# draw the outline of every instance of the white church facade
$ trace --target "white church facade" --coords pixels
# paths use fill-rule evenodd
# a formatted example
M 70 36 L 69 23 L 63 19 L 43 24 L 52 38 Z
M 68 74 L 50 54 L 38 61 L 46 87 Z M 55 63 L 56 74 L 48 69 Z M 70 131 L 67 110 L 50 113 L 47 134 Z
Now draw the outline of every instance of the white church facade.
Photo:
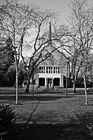
M 51 60 L 46 60 L 43 62 L 38 66 L 38 70 L 36 71 L 38 71 L 35 76 L 36 78 L 36 84 L 39 88 L 39 86 L 43 86 L 47 88 L 62 87 L 64 87 L 64 75 L 66 78 L 66 72 L 67 74 L 66 69 L 66 61 L 64 57 L 63 55 L 62 57 L 62 53 L 61 55 L 57 50 L 55 51 L 54 51 L 52 60 L 50 59 Z M 49 45 L 48 47 L 52 49 L 53 46 Z
M 55 49 L 52 44 L 51 35 L 51 25 L 50 23 L 49 34 L 50 41 L 49 44 L 47 46 L 47 50 L 51 52 L 52 51 L 53 51 L 52 56 L 52 59 L 47 59 L 38 66 L 38 70 L 36 71 L 38 71 L 35 76 L 36 85 L 39 87 L 39 86 L 43 86 L 47 88 L 54 88 L 55 86 L 58 87 L 64 87 L 64 76 L 66 76 L 66 61 L 65 57 L 56 49 L 54 52 L 53 50 Z
M 56 65 L 51 66 L 50 64 L 50 66 L 44 65 L 40 65 L 38 69 L 37 80 L 38 87 L 39 86 L 44 86 L 48 88 L 54 88 L 54 86 L 63 87 L 64 87 L 63 80 L 63 76 L 61 71 L 62 71 L 60 66 Z

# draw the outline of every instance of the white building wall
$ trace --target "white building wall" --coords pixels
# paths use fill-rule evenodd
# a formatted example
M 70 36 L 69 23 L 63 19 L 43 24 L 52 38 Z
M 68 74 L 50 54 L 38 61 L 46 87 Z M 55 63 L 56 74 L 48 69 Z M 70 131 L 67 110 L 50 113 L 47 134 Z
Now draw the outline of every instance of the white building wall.
M 56 74 L 52 73 L 54 74 L 50 73 L 39 73 L 39 78 L 61 78 L 61 74 L 59 73 L 60 74 L 54 73 Z
M 53 74 L 55 73 L 51 74 L 53 73 L 38 73 L 38 78 L 45 78 L 45 82 L 45 86 L 47 86 L 47 80 L 46 79 L 49 78 L 54 79 L 55 78 L 59 78 L 60 80 L 60 87 L 64 87 L 63 82 L 63 78 L 62 74 L 58 73 Z

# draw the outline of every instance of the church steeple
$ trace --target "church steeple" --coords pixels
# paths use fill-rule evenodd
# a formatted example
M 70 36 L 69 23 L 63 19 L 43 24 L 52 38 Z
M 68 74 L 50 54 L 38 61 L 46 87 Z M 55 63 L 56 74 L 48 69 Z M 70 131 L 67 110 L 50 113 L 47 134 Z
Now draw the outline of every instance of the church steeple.
M 52 38 L 51 25 L 51 20 L 49 23 L 49 45 L 52 45 Z

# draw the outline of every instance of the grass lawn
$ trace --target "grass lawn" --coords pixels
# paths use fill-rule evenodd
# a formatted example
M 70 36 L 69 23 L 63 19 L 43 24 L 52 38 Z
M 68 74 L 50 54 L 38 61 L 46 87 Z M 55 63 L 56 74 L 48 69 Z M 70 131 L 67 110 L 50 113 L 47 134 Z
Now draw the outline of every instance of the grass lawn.
M 72 120 L 76 122 L 78 121 L 78 119 L 77 115 L 79 115 L 83 114 L 87 112 L 92 113 L 93 111 L 93 95 L 88 95 L 88 101 L 89 105 L 86 106 L 85 104 L 85 100 L 84 95 L 69 95 L 68 99 L 67 97 L 66 99 L 65 95 L 50 94 L 46 94 L 42 95 L 40 94 L 33 97 L 34 96 L 19 96 L 19 100 L 18 105 L 15 105 L 15 96 L 1 96 L 0 99 L 0 103 L 4 103 L 9 104 L 13 107 L 16 113 L 17 117 L 17 122 L 26 122 L 30 115 L 33 111 L 38 102 L 40 102 L 39 103 L 34 113 L 32 119 L 31 117 L 30 123 L 63 123 L 68 123 L 68 121 Z
M 25 124 L 28 120 L 29 124 L 26 129 L 22 131 L 22 134 L 24 138 L 21 139 L 24 140 L 33 140 L 46 140 L 44 139 L 50 140 L 48 139 L 58 140 L 62 139 L 62 140 L 66 139 L 67 140 L 78 140 L 76 139 L 81 140 L 88 138 L 89 139 L 90 136 L 88 137 L 87 132 L 90 131 L 89 133 L 92 135 L 92 130 L 93 116 L 93 96 L 92 94 L 88 95 L 88 101 L 89 105 L 86 106 L 85 104 L 85 100 L 84 95 L 76 95 L 70 94 L 67 99 L 64 93 L 64 95 L 54 93 L 56 94 L 37 94 L 33 97 L 34 96 L 26 96 L 20 95 L 19 97 L 19 101 L 18 105 L 15 105 L 15 96 L 0 96 L 0 103 L 4 103 L 9 104 L 13 107 L 16 113 L 16 121 L 20 126 L 24 124 Z M 85 129 L 90 128 L 91 126 L 91 130 L 85 131 Z M 34 113 L 31 112 L 35 111 L 34 112 Z

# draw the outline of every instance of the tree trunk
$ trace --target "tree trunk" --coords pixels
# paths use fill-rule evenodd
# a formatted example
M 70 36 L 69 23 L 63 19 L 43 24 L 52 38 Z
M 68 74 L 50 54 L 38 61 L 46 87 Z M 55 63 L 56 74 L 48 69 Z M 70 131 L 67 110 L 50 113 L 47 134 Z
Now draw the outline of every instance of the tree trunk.
M 33 72 L 32 79 L 32 91 L 34 97 L 34 74 Z
M 84 82 L 85 94 L 85 105 L 88 105 L 88 101 L 87 92 L 86 80 L 86 76 L 84 72 Z
M 17 58 L 16 61 L 16 104 L 18 104 L 18 69 Z
M 73 92 L 76 93 L 77 93 L 76 90 L 76 84 L 75 86 L 76 80 L 74 75 L 73 78 Z
M 30 81 L 31 75 L 30 77 L 29 75 L 28 80 L 26 87 L 25 92 L 28 92 L 29 94 L 29 89 Z
M 73 92 L 76 93 L 78 93 L 76 91 L 75 80 L 73 82 Z

